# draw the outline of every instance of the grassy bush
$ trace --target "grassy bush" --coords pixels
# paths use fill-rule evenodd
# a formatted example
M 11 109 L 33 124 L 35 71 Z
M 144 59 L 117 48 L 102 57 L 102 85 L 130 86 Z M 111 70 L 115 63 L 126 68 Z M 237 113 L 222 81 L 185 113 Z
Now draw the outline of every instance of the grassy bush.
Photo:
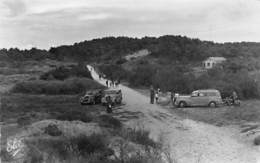
M 117 119 L 109 115 L 102 115 L 98 118 L 100 119 L 99 122 L 100 126 L 111 128 L 118 129 L 122 127 L 122 125 L 121 121 L 120 121 Z
M 39 77 L 43 80 L 53 79 L 62 80 L 66 79 L 70 77 L 84 77 L 92 79 L 91 73 L 89 71 L 85 66 L 75 66 L 71 68 L 67 68 L 63 66 L 62 66 L 55 69 L 45 73 Z
M 142 145 L 151 147 L 156 148 L 158 147 L 158 143 L 157 143 L 149 137 L 150 132 L 148 130 L 140 129 L 129 129 L 125 130 L 122 130 L 122 135 L 125 139 L 129 139 L 129 140 L 138 144 L 141 144 Z
M 78 94 L 84 92 L 89 89 L 92 89 L 103 88 L 103 86 L 96 82 L 90 79 L 84 78 L 71 78 L 64 81 L 56 81 L 58 80 L 52 81 L 42 81 L 44 80 L 29 81 L 17 83 L 12 89 L 11 92 L 16 93 L 39 94 L 54 94 L 52 95 L 59 94 Z
M 91 122 L 93 120 L 92 116 L 88 115 L 84 112 L 80 111 L 70 111 L 68 112 L 63 113 L 65 114 L 58 115 L 56 119 L 61 120 L 71 121 L 78 120 L 84 122 Z

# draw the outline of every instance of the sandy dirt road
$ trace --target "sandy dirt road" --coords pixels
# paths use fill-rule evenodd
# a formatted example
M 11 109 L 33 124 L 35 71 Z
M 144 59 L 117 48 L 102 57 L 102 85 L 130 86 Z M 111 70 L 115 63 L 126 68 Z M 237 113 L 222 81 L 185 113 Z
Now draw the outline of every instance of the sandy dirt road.
M 119 86 L 123 93 L 123 101 L 125 105 L 115 111 L 115 115 L 122 119 L 125 119 L 125 124 L 131 127 L 136 127 L 141 126 L 151 131 L 151 135 L 154 139 L 163 138 L 166 145 L 169 145 L 172 156 L 177 159 L 178 163 L 254 163 L 260 163 L 260 151 L 259 147 L 254 146 L 251 144 L 247 144 L 240 141 L 237 136 L 238 132 L 233 132 L 232 129 L 223 127 L 218 127 L 204 123 L 182 118 L 175 115 L 170 111 L 158 105 L 149 103 L 149 98 L 132 89 L 122 85 Z M 91 72 L 93 78 L 101 84 L 105 85 L 105 79 L 99 80 L 98 75 L 92 67 L 88 65 L 87 67 Z

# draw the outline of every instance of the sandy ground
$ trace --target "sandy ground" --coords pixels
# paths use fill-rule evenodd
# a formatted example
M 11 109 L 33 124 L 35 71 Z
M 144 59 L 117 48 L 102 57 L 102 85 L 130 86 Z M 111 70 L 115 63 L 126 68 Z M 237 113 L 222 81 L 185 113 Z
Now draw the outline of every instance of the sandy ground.
M 194 121 L 189 119 L 184 119 L 172 113 L 171 111 L 154 104 L 150 104 L 148 97 L 134 90 L 122 85 L 118 86 L 122 90 L 123 96 L 123 102 L 125 105 L 116 110 L 114 114 L 120 118 L 124 119 L 126 116 L 121 116 L 125 113 L 131 114 L 133 118 L 125 119 L 126 124 L 131 127 L 143 127 L 151 131 L 151 137 L 157 140 L 163 138 L 166 145 L 169 145 L 170 149 L 170 154 L 180 163 L 191 163 L 195 162 L 204 163 L 260 163 L 260 148 L 252 145 L 252 142 L 243 141 L 243 136 L 236 130 L 231 127 L 218 127 L 201 122 Z M 105 79 L 99 80 L 98 75 L 91 66 L 87 66 L 90 70 L 94 79 L 105 85 Z

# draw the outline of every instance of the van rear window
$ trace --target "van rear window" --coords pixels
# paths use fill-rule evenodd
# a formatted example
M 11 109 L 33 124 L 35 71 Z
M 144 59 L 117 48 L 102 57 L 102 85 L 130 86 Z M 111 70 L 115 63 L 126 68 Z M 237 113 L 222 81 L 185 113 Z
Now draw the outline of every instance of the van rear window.
M 215 92 L 208 92 L 204 94 L 206 94 L 206 96 L 217 96 L 217 93 Z

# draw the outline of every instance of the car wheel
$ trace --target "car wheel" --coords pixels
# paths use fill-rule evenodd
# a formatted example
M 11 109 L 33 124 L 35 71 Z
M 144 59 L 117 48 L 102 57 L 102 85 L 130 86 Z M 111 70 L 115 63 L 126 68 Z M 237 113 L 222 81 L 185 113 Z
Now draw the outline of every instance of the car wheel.
M 211 108 L 216 107 L 217 107 L 216 102 L 210 102 L 209 105 L 209 107 L 213 107 Z
M 186 107 L 187 106 L 186 102 L 182 101 L 179 103 L 179 107 L 182 108 Z

